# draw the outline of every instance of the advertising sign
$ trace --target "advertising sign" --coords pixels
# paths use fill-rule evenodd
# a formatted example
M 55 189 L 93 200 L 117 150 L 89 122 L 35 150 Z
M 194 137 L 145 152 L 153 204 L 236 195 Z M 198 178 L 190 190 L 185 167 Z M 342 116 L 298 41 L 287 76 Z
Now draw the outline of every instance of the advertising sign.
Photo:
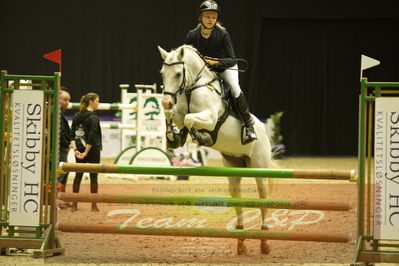
M 43 91 L 25 90 L 17 90 L 13 92 L 12 103 L 13 115 L 12 119 L 11 162 L 11 171 L 9 183 L 9 197 L 10 225 L 17 226 L 39 226 L 40 218 L 40 206 L 42 166 L 42 158 L 43 128 L 44 96 Z
M 395 240 L 399 239 L 399 98 L 376 98 L 375 121 L 375 145 L 374 156 L 375 162 L 374 216 L 374 239 Z

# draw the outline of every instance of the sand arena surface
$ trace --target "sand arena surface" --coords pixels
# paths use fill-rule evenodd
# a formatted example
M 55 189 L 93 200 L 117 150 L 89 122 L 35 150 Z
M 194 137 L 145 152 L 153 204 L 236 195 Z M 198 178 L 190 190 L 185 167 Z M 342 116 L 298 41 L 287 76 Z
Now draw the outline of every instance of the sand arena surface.
M 248 250 L 248 255 L 238 256 L 236 249 L 237 239 L 154 236 L 99 234 L 86 234 L 57 232 L 62 244 L 66 251 L 65 256 L 53 257 L 44 260 L 31 258 L 23 254 L 1 257 L 1 265 L 78 264 L 143 264 L 173 263 L 248 264 L 288 263 L 292 264 L 323 263 L 351 263 L 354 254 L 355 243 L 330 243 L 268 240 L 271 253 L 265 256 L 260 253 L 259 240 L 244 240 Z M 195 227 L 218 228 L 235 227 L 235 213 L 233 208 L 224 207 L 184 206 L 136 205 L 99 203 L 100 212 L 90 212 L 90 203 L 79 203 L 79 210 L 73 213 L 69 208 L 58 211 L 59 221 L 65 223 L 100 224 L 118 224 L 134 226 L 197 228 Z M 191 177 L 187 180 L 178 180 L 174 181 L 153 179 L 141 179 L 137 181 L 122 179 L 113 179 L 100 175 L 99 181 L 100 185 L 99 193 L 171 196 L 198 196 L 206 198 L 212 196 L 229 197 L 227 179 L 223 177 Z M 352 210 L 348 212 L 269 209 L 266 221 L 271 230 L 299 232 L 338 233 L 356 233 L 356 211 Z M 347 181 L 293 180 L 280 180 L 276 183 L 276 192 L 271 195 L 271 199 L 307 200 L 327 202 L 338 202 L 356 204 L 356 185 Z M 357 169 L 357 158 L 285 158 L 277 162 L 281 168 L 343 169 L 341 170 Z M 261 218 L 258 210 L 245 208 L 245 228 L 260 229 Z M 254 178 L 243 178 L 242 196 L 248 198 L 259 198 Z M 81 191 L 83 193 L 89 192 L 89 180 L 84 180 Z M 220 161 L 212 161 L 210 166 L 221 166 Z M 71 192 L 72 177 L 68 182 L 67 192 Z

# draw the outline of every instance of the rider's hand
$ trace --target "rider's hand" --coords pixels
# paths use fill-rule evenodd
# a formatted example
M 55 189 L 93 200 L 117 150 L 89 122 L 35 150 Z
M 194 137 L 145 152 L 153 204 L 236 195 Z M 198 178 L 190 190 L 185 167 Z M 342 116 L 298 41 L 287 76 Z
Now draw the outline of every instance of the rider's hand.
M 208 64 L 212 66 L 219 65 L 220 63 L 219 61 L 210 59 L 211 58 L 204 58 L 204 61 Z

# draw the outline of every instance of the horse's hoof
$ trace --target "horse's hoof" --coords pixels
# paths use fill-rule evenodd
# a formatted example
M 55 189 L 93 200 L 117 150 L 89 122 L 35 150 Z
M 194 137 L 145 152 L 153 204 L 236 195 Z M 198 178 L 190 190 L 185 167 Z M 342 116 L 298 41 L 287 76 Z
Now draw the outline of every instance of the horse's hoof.
M 174 149 L 180 147 L 181 145 L 181 136 L 179 134 L 175 133 L 173 133 L 173 140 L 170 140 L 167 134 L 167 147 Z
M 203 136 L 202 141 L 204 146 L 208 146 L 209 147 L 213 145 L 214 144 L 212 139 L 210 135 L 208 134 L 202 134 Z
M 204 146 L 208 147 L 213 146 L 213 142 L 212 139 L 209 139 L 203 138 L 199 140 L 199 144 L 202 146 Z
M 270 249 L 268 245 L 267 244 L 266 240 L 261 240 L 260 246 L 261 252 L 261 254 L 265 254 L 266 255 L 270 253 Z
M 174 134 L 172 133 L 166 133 L 166 136 L 167 140 L 173 142 L 174 140 Z
M 167 147 L 172 149 L 176 149 L 176 148 L 180 147 L 180 142 L 175 140 L 175 141 L 172 142 L 172 141 L 167 140 Z
M 267 240 L 263 239 L 262 239 L 260 243 L 261 254 L 266 254 L 266 255 L 270 253 L 270 249 L 268 245 L 267 244 Z M 265 224 L 261 226 L 261 230 L 267 231 L 268 230 L 269 230 L 268 226 L 269 225 Z
M 242 239 L 238 240 L 237 247 L 237 255 L 247 255 L 248 253 L 247 249 L 244 243 L 244 240 L 240 240 Z

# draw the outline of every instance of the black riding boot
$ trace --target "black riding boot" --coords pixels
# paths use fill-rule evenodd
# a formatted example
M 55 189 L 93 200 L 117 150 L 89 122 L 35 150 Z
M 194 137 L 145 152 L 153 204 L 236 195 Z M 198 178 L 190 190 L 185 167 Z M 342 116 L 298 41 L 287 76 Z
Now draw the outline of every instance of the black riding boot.
M 235 99 L 238 112 L 244 125 L 241 137 L 242 144 L 247 144 L 257 139 L 257 137 L 254 128 L 253 129 L 254 121 L 250 114 L 248 105 L 246 101 L 246 99 L 243 93 L 241 92 L 239 96 Z

